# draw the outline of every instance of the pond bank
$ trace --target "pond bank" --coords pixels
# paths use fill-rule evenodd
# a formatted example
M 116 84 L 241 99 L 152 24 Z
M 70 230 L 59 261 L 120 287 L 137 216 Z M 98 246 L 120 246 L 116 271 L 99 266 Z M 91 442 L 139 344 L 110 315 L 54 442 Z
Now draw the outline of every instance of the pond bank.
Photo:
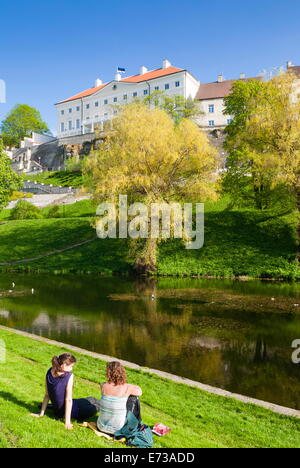
M 0 330 L 10 332 L 28 338 L 45 343 L 67 349 L 73 352 L 92 357 L 92 358 L 107 362 L 119 360 L 124 367 L 135 370 L 155 375 L 173 382 L 182 384 L 197 388 L 212 394 L 224 397 L 232 398 L 247 404 L 253 404 L 282 415 L 300 418 L 300 411 L 278 405 L 249 397 L 229 392 L 225 390 L 207 385 L 188 379 L 155 369 L 144 367 L 137 364 L 113 357 L 93 352 L 80 348 L 36 335 L 19 330 L 10 329 L 9 327 L 0 326 Z
M 150 425 L 160 421 L 170 426 L 173 430 L 167 437 L 155 439 L 155 447 L 176 447 L 180 448 L 203 447 L 300 447 L 300 419 L 274 413 L 275 404 L 272 411 L 217 394 L 213 394 L 196 387 L 194 382 L 190 383 L 180 378 L 180 383 L 172 380 L 165 374 L 156 374 L 126 362 L 129 381 L 143 387 L 142 408 L 144 422 Z M 19 332 L 1 327 L 0 337 L 6 345 L 7 361 L 1 364 L 0 381 L 1 386 L 0 399 L 0 420 L 1 426 L 0 447 L 118 447 L 116 445 L 95 437 L 91 432 L 74 425 L 74 431 L 67 434 L 62 423 L 58 422 L 47 416 L 39 420 L 33 420 L 28 413 L 36 410 L 37 404 L 43 396 L 43 379 L 52 356 L 69 349 L 79 358 L 75 370 L 75 397 L 91 394 L 97 397 L 99 382 L 104 380 L 105 361 L 109 357 L 98 355 L 94 358 L 92 353 L 36 336 L 24 336 Z

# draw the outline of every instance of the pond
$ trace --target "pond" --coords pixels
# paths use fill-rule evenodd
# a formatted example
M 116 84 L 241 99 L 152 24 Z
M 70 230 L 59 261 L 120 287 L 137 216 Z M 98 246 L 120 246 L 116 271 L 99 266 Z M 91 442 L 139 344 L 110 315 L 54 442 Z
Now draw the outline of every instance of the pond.
M 149 367 L 158 369 L 234 392 L 294 408 L 300 410 L 300 366 L 292 363 L 292 342 L 300 337 L 299 284 L 252 281 L 181 279 L 133 280 L 116 277 L 25 275 L 0 274 L 0 324 L 29 332 Z M 12 293 L 6 293 L 12 286 L 12 282 L 17 283 Z

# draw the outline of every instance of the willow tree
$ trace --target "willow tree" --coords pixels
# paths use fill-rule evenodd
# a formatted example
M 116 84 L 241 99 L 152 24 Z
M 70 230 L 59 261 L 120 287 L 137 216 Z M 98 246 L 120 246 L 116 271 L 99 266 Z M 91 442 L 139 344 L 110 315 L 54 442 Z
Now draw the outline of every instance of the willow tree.
M 97 151 L 86 161 L 84 171 L 86 185 L 93 193 L 96 202 L 108 201 L 117 204 L 119 196 L 126 194 L 131 202 L 142 202 L 149 207 L 153 203 L 188 202 L 195 200 L 201 203 L 209 197 L 216 196 L 215 187 L 215 176 L 218 165 L 218 157 L 216 151 L 210 144 L 205 134 L 192 121 L 185 119 L 176 124 L 166 112 L 158 108 L 150 109 L 145 103 L 135 102 L 123 108 L 113 122 L 113 128 L 107 135 L 105 141 Z M 153 271 L 156 267 L 157 244 L 159 240 L 150 237 L 144 240 L 143 247 L 135 257 L 135 268 L 141 272 Z
M 252 204 L 259 209 L 266 209 L 277 205 L 283 213 L 292 207 L 298 193 L 299 179 L 299 146 L 300 140 L 299 101 L 295 99 L 297 92 L 297 81 L 291 72 L 280 76 L 268 82 L 259 82 L 252 80 L 248 82 L 236 82 L 233 87 L 233 91 L 225 100 L 225 112 L 234 116 L 233 122 L 226 129 L 227 136 L 225 146 L 229 153 L 226 165 L 227 169 L 223 179 L 223 185 L 224 191 L 230 193 L 235 201 L 245 201 Z
M 250 150 L 253 156 L 253 164 L 257 167 L 262 167 L 265 172 L 272 175 L 272 187 L 284 186 L 288 189 L 295 200 L 299 215 L 300 217 L 300 98 L 300 80 L 291 73 L 281 76 L 268 83 L 271 98 L 262 100 L 257 107 L 256 111 L 251 114 L 247 122 L 245 139 Z M 300 227 L 298 223 L 298 242 L 300 238 Z M 297 258 L 299 259 L 299 250 Z
M 233 150 L 235 145 L 242 155 L 245 166 L 243 172 L 248 171 L 248 180 L 255 178 L 262 184 L 267 182 L 269 189 L 274 190 L 279 187 L 285 187 L 286 193 L 290 193 L 290 199 L 299 212 L 300 208 L 300 102 L 299 97 L 300 81 L 292 73 L 286 73 L 264 84 L 262 90 L 251 97 L 248 103 L 247 114 L 242 125 L 236 128 L 235 135 L 236 141 L 231 140 Z M 286 198 L 281 199 L 282 210 L 286 209 Z M 236 172 L 242 167 L 235 164 Z M 229 174 L 224 177 L 228 180 Z M 300 233 L 300 228 L 298 228 L 298 236 Z

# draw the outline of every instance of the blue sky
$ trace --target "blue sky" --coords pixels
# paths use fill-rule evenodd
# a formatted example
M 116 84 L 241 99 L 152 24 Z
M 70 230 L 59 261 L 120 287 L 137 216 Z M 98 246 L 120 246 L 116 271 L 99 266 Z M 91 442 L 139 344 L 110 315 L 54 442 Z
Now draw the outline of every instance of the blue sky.
M 51 129 L 56 129 L 54 103 L 92 86 L 97 76 L 104 81 L 112 80 L 117 66 L 125 67 L 128 75 L 137 74 L 140 66 L 144 65 L 151 69 L 160 67 L 163 59 L 167 58 L 176 66 L 189 69 L 201 82 L 213 81 L 222 71 L 227 79 L 236 77 L 242 72 L 253 76 L 263 69 L 271 69 L 275 66 L 285 65 L 288 59 L 300 66 L 300 0 L 215 0 L 211 2 L 200 0 L 154 0 L 150 1 L 92 0 L 85 1 L 69 0 L 51 0 L 51 2 L 31 0 L 1 0 L 0 35 L 0 77 L 7 82 L 7 104 L 0 104 L 0 122 L 15 103 L 25 103 L 38 108 Z

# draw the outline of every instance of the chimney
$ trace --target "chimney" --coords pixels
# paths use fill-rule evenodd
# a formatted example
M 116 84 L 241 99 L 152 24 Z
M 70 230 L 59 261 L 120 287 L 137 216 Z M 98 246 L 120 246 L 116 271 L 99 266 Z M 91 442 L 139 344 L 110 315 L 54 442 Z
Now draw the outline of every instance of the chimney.
M 288 69 L 293 67 L 293 63 L 290 61 L 288 61 L 287 64 L 287 71 Z
M 120 72 L 117 72 L 115 75 L 115 81 L 121 81 L 122 77 Z
M 240 73 L 240 78 L 241 80 L 246 78 L 246 74 L 244 73 Z
M 140 69 L 140 75 L 143 75 L 147 73 L 148 71 L 147 67 L 143 66 L 141 66 Z
M 171 67 L 171 64 L 168 60 L 164 60 L 163 63 L 163 69 L 165 69 Z
M 218 83 L 222 83 L 224 81 L 224 77 L 222 73 L 221 75 L 218 75 L 218 80 L 217 78 Z
M 101 81 L 98 77 L 95 81 L 95 88 L 96 88 L 102 85 L 102 79 Z

